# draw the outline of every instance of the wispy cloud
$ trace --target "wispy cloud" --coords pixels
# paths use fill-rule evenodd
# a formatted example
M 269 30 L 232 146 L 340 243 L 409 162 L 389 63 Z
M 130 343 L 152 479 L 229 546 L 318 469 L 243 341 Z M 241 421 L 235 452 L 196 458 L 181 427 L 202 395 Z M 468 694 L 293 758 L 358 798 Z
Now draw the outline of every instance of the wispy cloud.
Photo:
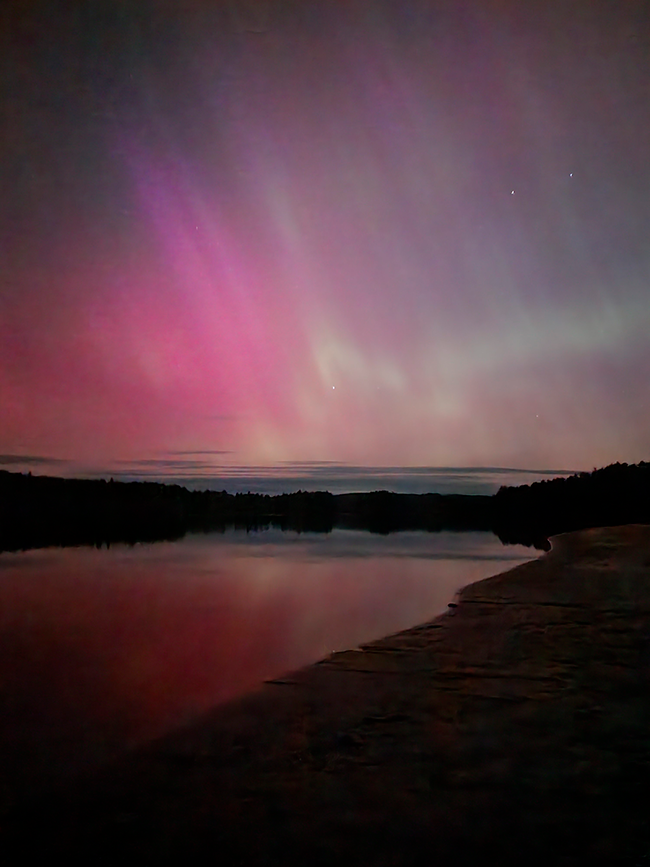
M 288 466 L 289 467 L 324 467 L 339 466 L 343 467 L 347 466 L 345 463 L 337 461 L 321 460 L 323 461 L 280 461 L 278 465 L 282 467 Z
M 45 465 L 54 464 L 61 465 L 70 463 L 67 460 L 43 456 L 12 454 L 0 454 L 0 465 L 8 466 L 31 465 Z
M 209 461 L 179 457 L 175 458 L 162 458 L 131 460 L 119 460 L 114 462 L 115 471 L 136 474 L 162 473 L 167 474 L 174 471 L 204 470 L 214 472 L 222 469 Z M 212 453 L 192 452 L 183 452 L 178 454 L 194 454 L 199 455 Z
M 183 451 L 171 451 L 164 453 L 166 454 L 175 456 L 196 455 L 218 455 L 233 454 L 234 452 L 227 450 L 187 450 Z

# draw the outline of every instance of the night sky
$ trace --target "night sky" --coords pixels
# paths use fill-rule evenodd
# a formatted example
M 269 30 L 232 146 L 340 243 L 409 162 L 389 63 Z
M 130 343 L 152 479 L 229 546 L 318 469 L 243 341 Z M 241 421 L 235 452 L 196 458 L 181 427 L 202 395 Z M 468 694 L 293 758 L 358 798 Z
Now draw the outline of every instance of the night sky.
M 481 0 L 292 0 L 288 2 L 202 2 L 198 0 L 4 1 L 0 5 L 0 460 L 6 469 L 183 477 L 231 474 L 322 475 L 325 468 L 476 467 L 578 469 L 650 458 L 650 22 L 647 2 Z

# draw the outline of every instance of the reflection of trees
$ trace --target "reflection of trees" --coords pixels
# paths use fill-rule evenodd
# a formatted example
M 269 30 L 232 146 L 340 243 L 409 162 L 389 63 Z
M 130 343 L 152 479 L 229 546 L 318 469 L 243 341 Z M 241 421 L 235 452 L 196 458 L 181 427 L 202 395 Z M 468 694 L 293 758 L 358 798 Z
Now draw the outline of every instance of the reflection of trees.
M 180 486 L 149 482 L 123 482 L 53 478 L 0 471 L 0 551 L 60 544 L 106 544 L 117 541 L 132 542 L 179 538 L 187 532 L 213 530 L 230 526 L 252 530 L 271 526 L 301 532 L 329 532 L 336 526 L 382 533 L 404 530 L 493 530 L 504 543 L 519 543 L 544 549 L 548 535 L 584 527 L 650 521 L 650 463 L 634 465 L 616 464 L 588 473 L 516 487 L 502 487 L 495 496 L 442 495 L 438 494 L 409 495 L 380 491 L 369 493 L 336 495 L 326 492 L 298 492 L 276 496 L 188 490 Z

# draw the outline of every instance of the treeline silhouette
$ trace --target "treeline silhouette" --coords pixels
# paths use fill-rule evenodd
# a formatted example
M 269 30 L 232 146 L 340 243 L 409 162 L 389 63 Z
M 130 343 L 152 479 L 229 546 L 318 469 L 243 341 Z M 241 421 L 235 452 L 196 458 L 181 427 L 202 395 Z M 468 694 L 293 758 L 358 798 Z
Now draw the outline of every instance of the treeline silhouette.
M 633 523 L 650 523 L 650 462 L 641 462 L 637 464 L 616 463 L 592 471 L 516 487 L 502 486 L 494 497 L 494 529 L 504 543 L 520 542 L 531 544 L 532 539 L 585 528 Z
M 650 523 L 650 464 L 643 462 L 636 465 L 616 464 L 587 473 L 515 487 L 503 487 L 493 496 L 422 494 L 398 494 L 385 491 L 334 495 L 328 492 L 298 492 L 274 496 L 263 494 L 230 494 L 224 491 L 192 491 L 175 484 L 68 479 L 0 471 L 0 551 L 59 545 L 130 543 L 178 539 L 190 532 L 204 532 L 232 527 L 253 530 L 274 526 L 284 530 L 328 532 L 337 527 L 384 533 L 402 530 L 487 530 L 495 532 L 504 543 L 519 543 L 547 549 L 549 535 L 586 527 L 630 523 Z

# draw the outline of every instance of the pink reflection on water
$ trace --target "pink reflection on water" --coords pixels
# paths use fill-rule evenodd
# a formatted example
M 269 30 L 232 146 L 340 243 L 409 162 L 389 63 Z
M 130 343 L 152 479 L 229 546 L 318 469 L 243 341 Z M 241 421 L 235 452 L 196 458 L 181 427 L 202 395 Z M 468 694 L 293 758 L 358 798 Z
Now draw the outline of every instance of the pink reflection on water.
M 92 768 L 127 747 L 149 739 L 186 722 L 212 706 L 253 689 L 266 678 L 310 663 L 329 653 L 421 623 L 441 612 L 461 586 L 536 556 L 531 549 L 504 548 L 488 534 L 401 534 L 384 538 L 338 530 L 328 538 L 274 533 L 195 536 L 179 542 L 105 550 L 57 549 L 0 555 L 0 696 L 4 710 L 0 722 L 0 761 L 4 770 L 4 791 L 0 790 L 0 805 L 24 790 Z

